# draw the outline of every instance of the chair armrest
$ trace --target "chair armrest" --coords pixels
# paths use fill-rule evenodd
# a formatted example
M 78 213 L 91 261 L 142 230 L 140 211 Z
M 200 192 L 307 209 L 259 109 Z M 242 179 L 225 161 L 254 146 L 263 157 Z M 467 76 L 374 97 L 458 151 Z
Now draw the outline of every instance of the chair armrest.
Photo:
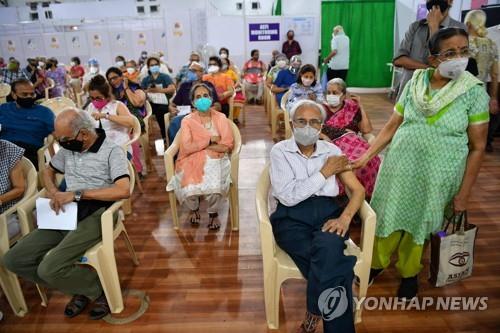
M 32 213 L 36 206 L 36 199 L 40 198 L 45 196 L 47 190 L 43 189 L 36 194 L 20 204 L 17 208 L 18 217 L 22 235 L 24 236 L 30 233 L 34 228 L 34 217 Z
M 360 239 L 360 244 L 361 250 L 365 259 L 371 261 L 375 236 L 376 224 L 376 214 L 369 204 L 365 201 L 364 201 L 358 213 L 359 213 L 362 221 L 362 225 Z
M 178 153 L 180 146 L 178 140 L 174 140 L 167 149 L 164 154 L 164 161 L 167 180 L 167 184 L 175 173 L 174 160 L 174 158 Z M 176 137 L 177 138 L 179 134 L 179 132 Z
M 112 251 L 107 253 L 113 253 L 114 249 L 114 214 L 117 213 L 122 206 L 124 201 L 120 199 L 120 201 L 115 202 L 108 208 L 104 212 L 101 216 L 101 220 L 102 238 L 103 246 L 106 251 Z

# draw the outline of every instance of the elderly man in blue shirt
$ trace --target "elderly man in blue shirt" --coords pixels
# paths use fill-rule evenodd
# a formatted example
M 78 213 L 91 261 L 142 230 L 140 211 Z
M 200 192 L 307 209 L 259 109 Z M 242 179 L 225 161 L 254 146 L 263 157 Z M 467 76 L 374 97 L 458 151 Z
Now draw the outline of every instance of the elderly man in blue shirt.
M 341 155 L 341 150 L 329 142 L 318 140 L 326 114 L 322 106 L 311 100 L 303 100 L 296 103 L 291 109 L 290 114 L 293 130 L 293 137 L 277 144 L 272 148 L 270 174 L 273 195 L 278 201 L 277 209 L 270 217 L 276 242 L 291 257 L 307 281 L 307 308 L 306 317 L 299 327 L 299 332 L 314 332 L 319 321 L 325 313 L 325 307 L 331 306 L 322 301 L 325 295 L 334 292 L 340 295 L 342 304 L 334 316 L 323 316 L 324 332 L 355 332 L 353 315 L 352 296 L 353 269 L 356 262 L 355 256 L 344 256 L 344 243 L 348 238 L 349 225 L 353 217 L 360 208 L 364 199 L 364 189 L 351 170 L 352 168 L 346 157 Z M 339 195 L 339 179 L 351 193 L 350 201 L 345 208 L 340 207 L 334 198 Z

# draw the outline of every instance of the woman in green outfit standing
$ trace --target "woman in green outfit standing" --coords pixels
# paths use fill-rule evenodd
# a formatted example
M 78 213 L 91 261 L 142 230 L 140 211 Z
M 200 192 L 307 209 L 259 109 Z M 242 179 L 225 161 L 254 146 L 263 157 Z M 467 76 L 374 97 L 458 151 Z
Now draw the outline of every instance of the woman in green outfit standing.
M 469 58 L 468 37 L 464 29 L 448 28 L 439 31 L 432 36 L 429 42 L 431 69 L 416 70 L 410 82 L 406 85 L 391 117 L 367 152 L 353 164 L 355 168 L 364 167 L 369 160 L 391 143 L 379 173 L 371 204 L 377 215 L 377 226 L 370 282 L 389 265 L 392 253 L 397 250 L 398 254 L 397 268 L 402 277 L 397 297 L 409 300 L 416 296 L 418 289 L 417 275 L 422 268 L 421 261 L 425 240 L 441 228 L 446 207 L 451 204 L 456 212 L 466 210 L 471 189 L 477 177 L 483 157 L 488 127 L 489 113 L 489 97 L 485 91 L 483 83 L 465 70 Z

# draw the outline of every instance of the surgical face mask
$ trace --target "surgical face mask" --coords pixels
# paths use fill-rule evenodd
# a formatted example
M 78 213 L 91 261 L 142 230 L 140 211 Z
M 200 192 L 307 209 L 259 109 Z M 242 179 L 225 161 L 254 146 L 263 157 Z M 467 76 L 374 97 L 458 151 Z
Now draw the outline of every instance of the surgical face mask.
M 16 100 L 17 104 L 22 108 L 31 108 L 34 106 L 36 99 L 35 97 L 26 97 L 22 98 L 18 96 Z
M 142 55 L 141 53 L 141 58 L 144 59 L 148 58 L 147 57 L 147 53 L 143 53 Z
M 306 127 L 300 128 L 294 126 L 293 130 L 293 134 L 296 142 L 304 146 L 309 146 L 315 144 L 319 138 L 320 134 L 320 129 L 316 129 L 308 125 L 304 126 Z
M 78 140 L 76 139 L 78 136 L 80 132 L 78 132 L 74 139 L 69 140 L 61 142 L 62 141 L 59 141 L 59 145 L 65 149 L 75 152 L 81 152 L 83 149 L 83 141 Z
M 210 108 L 212 104 L 212 100 L 208 97 L 201 97 L 197 99 L 196 99 L 194 103 L 195 108 L 199 111 L 202 112 L 207 112 Z
M 98 67 L 92 66 L 91 65 L 90 69 L 89 69 L 91 74 L 95 74 L 98 73 Z
M 117 61 L 115 64 L 116 67 L 120 68 L 124 66 L 124 62 L 122 61 Z
M 219 66 L 214 65 L 210 65 L 208 68 L 208 73 L 217 73 L 219 70 L 220 69 Z
M 76 67 L 76 62 L 72 61 L 71 63 L 70 61 L 70 66 L 74 67 L 75 65 Z
M 186 79 L 188 82 L 197 81 L 198 79 L 198 77 L 196 73 L 192 71 L 188 71 L 187 76 L 186 74 Z
M 467 66 L 469 58 L 464 57 L 460 58 L 456 58 L 444 61 L 439 64 L 438 69 L 439 73 L 444 77 L 454 80 L 460 77 L 465 70 Z
M 132 67 L 128 67 L 127 70 L 128 74 L 132 74 L 136 72 L 136 69 Z
M 314 80 L 315 79 L 308 79 L 303 77 L 301 80 L 302 80 L 302 84 L 307 87 L 311 86 Z
M 154 65 L 149 68 L 149 69 L 152 74 L 155 74 L 160 72 L 160 66 L 158 65 Z
M 282 69 L 283 68 L 285 68 L 287 64 L 286 60 L 278 60 L 276 63 L 278 67 Z
M 327 103 L 331 106 L 336 107 L 340 105 L 341 100 L 341 96 L 339 95 L 332 94 L 328 94 L 326 97 Z
M 159 58 L 161 62 L 165 62 L 165 60 L 164 56 L 162 56 Z
M 224 59 L 228 58 L 228 57 L 227 53 L 222 53 L 221 52 L 220 57 Z
M 426 3 L 426 7 L 429 12 L 434 6 L 438 6 L 440 9 L 441 13 L 444 13 L 449 7 L 449 5 L 447 1 L 445 0 L 431 0 Z
M 96 109 L 100 110 L 104 108 L 108 103 L 108 100 L 104 99 L 94 99 L 96 100 L 92 100 L 92 104 Z
M 16 71 L 17 69 L 17 64 L 13 63 L 9 63 L 7 67 L 8 70 L 12 71 Z

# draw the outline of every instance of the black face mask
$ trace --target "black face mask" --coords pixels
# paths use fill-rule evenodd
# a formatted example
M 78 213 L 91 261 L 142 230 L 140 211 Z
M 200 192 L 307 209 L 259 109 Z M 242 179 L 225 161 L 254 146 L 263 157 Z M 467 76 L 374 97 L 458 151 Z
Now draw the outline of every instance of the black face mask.
M 23 108 L 31 108 L 34 106 L 36 99 L 35 97 L 28 97 L 24 98 L 19 97 L 18 96 L 16 101 L 19 106 Z
M 69 140 L 65 141 L 59 141 L 59 145 L 65 149 L 75 152 L 81 152 L 83 149 L 83 141 L 78 140 L 76 139 L 78 136 L 80 132 L 80 130 L 76 135 L 74 139 Z
M 445 0 L 431 0 L 426 3 L 426 7 L 429 12 L 434 6 L 439 6 L 441 12 L 444 13 L 449 7 L 449 5 L 447 1 Z

